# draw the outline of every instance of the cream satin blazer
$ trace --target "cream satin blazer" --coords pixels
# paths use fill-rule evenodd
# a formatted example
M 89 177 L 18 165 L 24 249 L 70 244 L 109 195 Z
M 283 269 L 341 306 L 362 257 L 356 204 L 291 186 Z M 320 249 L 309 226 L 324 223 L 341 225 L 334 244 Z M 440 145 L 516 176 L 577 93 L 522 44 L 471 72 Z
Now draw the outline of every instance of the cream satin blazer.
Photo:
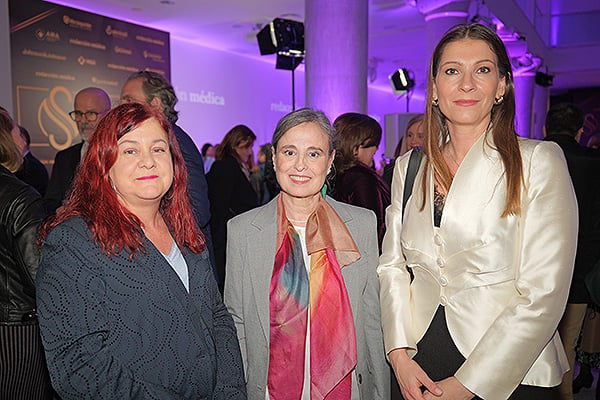
M 438 306 L 444 305 L 449 331 L 457 347 L 467 360 L 454 376 L 470 390 L 485 399 L 506 399 L 519 383 L 548 387 L 559 385 L 568 365 L 556 328 L 565 308 L 574 263 L 578 225 L 577 204 L 563 153 L 555 143 L 519 139 L 524 175 L 520 216 L 500 217 L 505 205 L 506 185 L 502 160 L 493 147 L 491 132 L 487 132 L 474 144 L 457 171 L 445 203 L 440 228 L 433 225 L 433 172 L 429 169 L 426 204 L 421 212 L 423 160 L 402 223 L 402 197 L 409 156 L 405 156 L 396 163 L 392 186 L 392 202 L 386 213 L 387 230 L 378 269 L 383 330 L 386 354 L 393 349 L 407 347 L 412 357 L 418 350 L 417 343 L 426 331 Z M 411 284 L 406 265 L 412 268 L 415 277 Z

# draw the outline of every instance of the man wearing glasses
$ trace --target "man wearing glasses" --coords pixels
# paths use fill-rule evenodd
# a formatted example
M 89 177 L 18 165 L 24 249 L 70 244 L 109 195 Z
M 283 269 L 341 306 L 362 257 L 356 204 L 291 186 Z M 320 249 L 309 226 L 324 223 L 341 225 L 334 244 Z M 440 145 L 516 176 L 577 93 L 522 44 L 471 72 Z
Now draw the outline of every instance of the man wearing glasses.
M 68 192 L 76 170 L 83 155 L 87 147 L 87 142 L 101 118 L 111 107 L 111 102 L 109 96 L 104 90 L 94 87 L 88 87 L 78 92 L 75 97 L 74 102 L 74 110 L 69 113 L 69 116 L 76 122 L 78 130 L 82 140 L 81 142 L 61 151 L 56 154 L 51 176 L 47 191 L 44 200 L 47 211 L 51 214 L 55 212 L 57 208 L 61 206 Z

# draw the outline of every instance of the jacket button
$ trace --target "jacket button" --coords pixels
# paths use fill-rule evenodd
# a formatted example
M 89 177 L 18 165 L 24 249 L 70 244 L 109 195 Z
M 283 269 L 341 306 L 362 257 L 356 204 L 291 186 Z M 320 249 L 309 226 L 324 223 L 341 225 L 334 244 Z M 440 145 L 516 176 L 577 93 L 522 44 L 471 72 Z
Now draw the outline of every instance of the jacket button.
M 444 287 L 448 285 L 448 281 L 446 277 L 445 276 L 441 276 L 439 280 L 440 284 L 440 285 Z
M 358 377 L 358 383 L 361 384 L 362 384 L 362 376 L 359 372 Z
M 436 261 L 437 265 L 441 268 L 445 267 L 445 260 L 443 258 L 439 257 Z
M 446 306 L 448 302 L 446 297 L 445 296 L 441 296 L 440 300 L 440 304 L 443 306 Z
M 436 245 L 441 246 L 443 243 L 442 237 L 438 234 L 437 233 L 434 237 L 434 241 Z

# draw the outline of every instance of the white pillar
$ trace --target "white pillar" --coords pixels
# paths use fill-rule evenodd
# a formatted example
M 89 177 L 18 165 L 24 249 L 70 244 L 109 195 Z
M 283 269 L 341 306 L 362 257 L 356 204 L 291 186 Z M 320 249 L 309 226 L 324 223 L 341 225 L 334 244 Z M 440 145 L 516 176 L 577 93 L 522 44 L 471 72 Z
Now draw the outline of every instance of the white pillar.
M 367 113 L 368 26 L 368 0 L 305 0 L 305 53 L 306 105 L 323 111 L 333 120 L 339 115 L 346 112 Z

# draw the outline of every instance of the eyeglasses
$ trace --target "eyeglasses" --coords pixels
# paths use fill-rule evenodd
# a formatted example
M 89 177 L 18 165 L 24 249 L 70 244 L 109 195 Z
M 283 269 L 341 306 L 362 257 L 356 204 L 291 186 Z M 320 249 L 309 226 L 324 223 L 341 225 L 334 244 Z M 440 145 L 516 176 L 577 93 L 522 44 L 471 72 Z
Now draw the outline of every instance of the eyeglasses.
M 88 111 L 84 113 L 80 111 L 76 110 L 69 112 L 69 116 L 75 121 L 80 122 L 85 114 L 86 121 L 92 122 L 96 121 L 101 113 L 100 113 L 93 111 Z

